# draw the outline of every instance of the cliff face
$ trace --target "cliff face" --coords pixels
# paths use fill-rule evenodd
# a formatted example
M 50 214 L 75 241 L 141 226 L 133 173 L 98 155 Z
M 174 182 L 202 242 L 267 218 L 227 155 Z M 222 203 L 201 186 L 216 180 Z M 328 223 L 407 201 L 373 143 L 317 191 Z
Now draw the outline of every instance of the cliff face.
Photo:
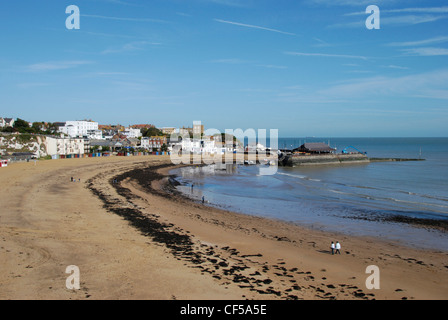
M 14 134 L 9 135 L 0 135 L 0 151 L 2 155 L 7 153 L 11 154 L 17 152 L 27 152 L 34 153 L 38 158 L 47 156 L 46 140 L 45 136 L 32 135 L 28 134 L 20 134 L 18 135 Z
M 361 154 L 330 154 L 326 155 L 290 155 L 285 157 L 280 165 L 294 167 L 300 166 L 315 165 L 333 165 L 349 163 L 368 163 L 370 162 L 369 158 L 365 155 Z

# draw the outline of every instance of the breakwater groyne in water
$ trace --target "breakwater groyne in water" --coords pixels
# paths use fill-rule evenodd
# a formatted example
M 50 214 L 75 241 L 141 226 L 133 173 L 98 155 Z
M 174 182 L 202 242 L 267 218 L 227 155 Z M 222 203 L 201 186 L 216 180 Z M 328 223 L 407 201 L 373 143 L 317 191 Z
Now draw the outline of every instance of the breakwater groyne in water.
M 392 162 L 415 161 L 424 161 L 424 159 L 396 158 L 371 158 L 367 157 L 367 155 L 359 153 L 353 153 L 351 154 L 336 154 L 314 155 L 303 155 L 293 154 L 280 157 L 278 162 L 280 166 L 284 166 L 295 167 L 299 166 L 322 165 L 330 165 L 353 164 L 358 164 L 376 162 Z
M 403 158 L 370 158 L 370 162 L 397 162 L 414 161 L 425 161 L 425 159 L 421 159 Z
M 369 163 L 370 159 L 366 155 L 362 154 L 336 154 L 314 155 L 299 155 L 294 154 L 290 155 L 287 155 L 283 158 L 279 158 L 279 166 L 287 166 L 294 167 L 298 166 L 317 165 L 333 165 L 351 163 Z

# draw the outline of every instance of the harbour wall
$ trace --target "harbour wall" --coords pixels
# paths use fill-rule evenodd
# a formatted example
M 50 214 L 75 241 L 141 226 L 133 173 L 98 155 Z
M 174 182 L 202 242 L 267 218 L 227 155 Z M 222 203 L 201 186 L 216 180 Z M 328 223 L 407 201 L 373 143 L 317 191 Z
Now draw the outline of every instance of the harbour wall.
M 296 167 L 299 166 L 322 165 L 338 165 L 343 164 L 366 163 L 370 163 L 370 159 L 366 155 L 362 154 L 327 154 L 323 155 L 289 155 L 281 160 L 279 158 L 279 165 L 284 166 Z

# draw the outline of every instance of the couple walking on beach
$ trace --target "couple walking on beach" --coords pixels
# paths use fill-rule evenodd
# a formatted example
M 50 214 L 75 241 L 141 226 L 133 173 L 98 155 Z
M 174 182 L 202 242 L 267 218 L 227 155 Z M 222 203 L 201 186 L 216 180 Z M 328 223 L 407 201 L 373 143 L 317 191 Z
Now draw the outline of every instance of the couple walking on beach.
M 341 246 L 339 242 L 337 240 L 336 245 L 332 240 L 331 247 L 331 253 L 332 255 L 337 254 L 341 254 L 340 250 L 341 248 Z

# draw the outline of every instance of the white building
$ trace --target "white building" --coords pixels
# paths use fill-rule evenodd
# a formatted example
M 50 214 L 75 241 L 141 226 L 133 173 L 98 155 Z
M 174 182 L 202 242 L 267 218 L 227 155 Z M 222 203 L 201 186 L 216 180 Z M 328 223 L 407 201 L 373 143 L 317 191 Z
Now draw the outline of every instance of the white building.
M 77 137 L 81 137 L 88 136 L 89 132 L 98 131 L 98 126 L 99 126 L 98 122 L 88 121 L 67 121 L 66 123 L 65 121 L 65 126 L 59 127 L 59 132 L 63 133 L 73 138 Z
M 142 133 L 140 129 L 126 128 L 124 132 L 122 132 L 122 135 L 126 136 L 128 138 L 137 138 L 142 137 Z
M 93 140 L 105 140 L 105 138 L 103 136 L 103 131 L 101 130 L 90 130 L 89 132 L 88 130 L 87 138 Z
M 15 120 L 12 118 L 0 118 L 0 126 L 1 128 L 8 127 L 13 127 Z
M 203 133 L 204 133 L 204 126 L 200 121 L 197 121 L 193 122 L 193 128 L 192 133 L 193 131 L 193 137 L 197 137 L 201 138 Z
M 159 130 L 161 130 L 163 134 L 168 135 L 170 135 L 178 131 L 176 128 L 172 127 L 164 127 Z
M 202 140 L 194 139 L 183 139 L 182 142 L 182 147 L 181 147 L 183 152 L 188 152 L 196 154 L 223 154 L 226 152 L 226 148 L 222 147 L 222 144 L 216 143 L 214 139 L 200 139 Z
M 53 157 L 53 156 L 81 155 L 85 153 L 85 147 L 84 139 L 62 138 L 58 138 L 46 137 L 46 146 L 47 154 Z

